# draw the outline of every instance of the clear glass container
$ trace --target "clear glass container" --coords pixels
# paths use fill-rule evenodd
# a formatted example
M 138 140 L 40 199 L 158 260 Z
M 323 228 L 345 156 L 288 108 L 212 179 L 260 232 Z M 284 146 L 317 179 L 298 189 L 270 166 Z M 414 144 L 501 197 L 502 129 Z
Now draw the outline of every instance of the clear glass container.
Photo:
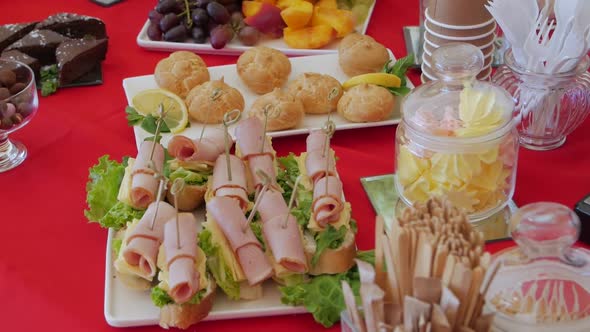
M 575 68 L 567 72 L 546 74 L 526 70 L 518 65 L 515 61 L 511 50 L 508 50 L 504 57 L 505 64 L 498 69 L 492 78 L 492 82 L 501 86 L 511 94 L 515 101 L 515 116 L 517 120 L 517 128 L 521 145 L 532 150 L 549 150 L 557 148 L 564 144 L 567 136 L 581 124 L 590 112 L 590 75 L 587 71 L 590 64 L 588 56 L 583 57 Z
M 26 159 L 27 151 L 24 145 L 20 142 L 12 141 L 8 138 L 9 134 L 23 127 L 32 119 L 36 112 L 38 107 L 38 99 L 34 74 L 30 67 L 18 61 L 0 59 L 0 93 L 3 97 L 0 97 L 0 173 L 11 169 L 19 165 Z
M 402 104 L 402 120 L 396 131 L 396 187 L 403 202 L 409 204 L 419 201 L 426 201 L 431 195 L 446 195 L 456 206 L 466 209 L 471 221 L 480 221 L 503 209 L 514 194 L 518 149 L 518 143 L 512 115 L 514 104 L 510 95 L 496 85 L 474 79 L 483 66 L 484 58 L 481 50 L 471 44 L 455 43 L 442 46 L 432 54 L 433 68 L 439 79 L 422 85 L 406 97 Z
M 495 312 L 493 327 L 494 331 L 545 332 L 552 331 L 585 332 L 590 331 L 590 250 L 572 247 L 577 240 L 580 232 L 580 222 L 576 214 L 569 208 L 557 203 L 540 202 L 523 206 L 511 219 L 511 233 L 518 246 L 510 248 L 496 254 L 486 279 L 491 280 L 485 296 L 486 301 L 485 312 Z M 497 271 L 492 279 L 493 270 Z

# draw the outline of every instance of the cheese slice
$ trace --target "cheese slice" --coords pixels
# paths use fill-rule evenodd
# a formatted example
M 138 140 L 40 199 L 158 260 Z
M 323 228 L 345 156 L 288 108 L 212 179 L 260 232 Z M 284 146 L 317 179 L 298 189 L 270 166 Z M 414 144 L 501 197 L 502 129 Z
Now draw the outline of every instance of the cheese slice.
M 208 288 L 209 284 L 209 279 L 207 278 L 206 263 L 206 257 L 204 253 L 201 248 L 197 247 L 197 252 L 195 264 L 195 268 L 199 273 L 199 291 Z M 168 292 L 169 288 L 168 282 L 169 278 L 169 273 L 166 267 L 166 260 L 164 247 L 165 246 L 161 245 L 158 254 L 157 265 L 160 270 L 158 277 L 159 282 L 158 287 L 167 292 Z
M 125 204 L 132 206 L 131 199 L 132 176 L 132 172 L 135 161 L 135 158 L 128 158 L 128 164 L 125 169 L 124 176 L 121 183 L 117 197 L 117 200 Z
M 233 279 L 238 282 L 242 281 L 246 279 L 245 275 L 234 253 L 234 252 L 226 238 L 221 229 L 211 215 L 207 212 L 207 222 L 203 224 L 203 227 L 207 229 L 211 232 L 211 240 L 213 244 L 219 246 L 219 250 L 221 250 L 221 253 L 225 262 L 231 270 Z

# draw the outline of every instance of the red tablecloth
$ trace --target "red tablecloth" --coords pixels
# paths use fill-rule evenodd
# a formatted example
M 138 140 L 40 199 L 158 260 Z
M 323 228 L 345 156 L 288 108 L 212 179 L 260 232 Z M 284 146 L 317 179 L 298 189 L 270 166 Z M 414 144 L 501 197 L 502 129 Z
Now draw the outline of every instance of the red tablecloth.
M 136 153 L 132 129 L 127 126 L 124 113 L 126 102 L 121 84 L 123 78 L 152 73 L 156 63 L 165 53 L 145 51 L 136 45 L 136 36 L 156 0 L 129 0 L 109 8 L 102 8 L 86 0 L 2 0 L 0 4 L 0 24 L 38 20 L 56 12 L 67 11 L 97 16 L 106 22 L 110 39 L 107 60 L 103 63 L 104 85 L 60 90 L 56 95 L 41 99 L 38 115 L 27 127 L 10 136 L 25 143 L 30 155 L 23 165 L 9 172 L 0 174 L 0 331 L 106 331 L 115 329 L 108 326 L 103 316 L 104 277 L 106 232 L 95 224 L 88 224 L 83 215 L 88 168 L 104 153 L 118 159 Z M 519 205 L 542 200 L 556 201 L 571 206 L 590 190 L 590 141 L 588 137 L 590 121 L 586 121 L 568 140 L 562 148 L 549 152 L 533 152 L 521 149 L 515 200 Z M 353 205 L 353 217 L 359 221 L 358 247 L 366 250 L 373 246 L 374 213 L 359 181 L 359 177 L 393 172 L 394 136 L 395 126 L 372 129 L 337 132 L 332 144 L 340 158 L 339 169 L 345 188 L 345 194 Z M 417 1 L 378 0 L 367 32 L 400 56 L 406 55 L 401 27 L 417 23 Z M 198 330 L 223 331 L 325 330 L 307 314 L 303 315 L 208 322 L 198 325 Z M 304 150 L 304 136 L 275 139 L 273 143 L 279 154 Z M 204 59 L 209 66 L 234 63 L 237 57 L 204 55 Z M 144 327 L 136 330 L 157 331 L 159 327 Z M 493 252 L 507 243 L 488 246 Z M 412 78 L 416 84 L 418 76 L 414 72 Z M 337 324 L 331 331 L 340 329 Z

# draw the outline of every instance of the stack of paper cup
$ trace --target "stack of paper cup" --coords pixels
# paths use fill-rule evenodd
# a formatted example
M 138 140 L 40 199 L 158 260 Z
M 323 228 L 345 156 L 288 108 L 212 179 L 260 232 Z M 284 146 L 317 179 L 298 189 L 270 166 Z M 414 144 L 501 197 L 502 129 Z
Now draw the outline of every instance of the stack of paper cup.
M 490 79 L 494 48 L 494 41 L 496 37 L 496 22 L 484 6 L 488 0 L 431 0 L 425 12 L 423 53 L 422 70 L 422 82 L 438 79 L 432 69 L 431 55 L 434 50 L 440 46 L 450 43 L 460 42 L 469 43 L 481 49 L 484 55 L 484 67 L 477 77 L 480 81 Z

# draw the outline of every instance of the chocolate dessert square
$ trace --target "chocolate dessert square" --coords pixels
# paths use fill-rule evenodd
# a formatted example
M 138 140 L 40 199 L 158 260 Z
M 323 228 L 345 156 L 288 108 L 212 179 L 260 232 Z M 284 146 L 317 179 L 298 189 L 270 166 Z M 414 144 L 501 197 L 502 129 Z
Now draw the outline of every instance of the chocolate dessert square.
M 6 51 L 13 50 L 18 50 L 32 57 L 39 59 L 41 65 L 45 65 L 54 64 L 56 59 L 55 56 L 55 51 L 59 44 L 68 39 L 70 39 L 60 34 L 50 30 L 33 30 L 21 39 L 6 48 Z
M 0 59 L 5 59 L 9 60 L 18 61 L 27 65 L 32 69 L 38 79 L 39 77 L 39 71 L 41 66 L 39 60 L 17 50 L 9 50 L 11 51 L 6 51 L 1 54 Z
M 9 24 L 0 26 L 0 52 L 13 43 L 20 39 L 32 30 L 33 30 L 37 22 L 29 22 L 31 23 Z
M 71 38 L 82 38 L 88 35 L 93 36 L 98 39 L 106 38 L 106 30 L 104 22 L 99 19 L 94 17 L 70 13 L 59 13 L 50 16 L 39 23 L 36 28 L 39 29 L 46 29 L 54 31 Z
M 94 68 L 98 64 L 105 59 L 108 43 L 107 39 L 84 38 L 84 39 L 67 40 L 60 44 L 56 51 L 56 57 L 59 70 L 59 81 L 62 86 L 71 82 L 79 78 Z

